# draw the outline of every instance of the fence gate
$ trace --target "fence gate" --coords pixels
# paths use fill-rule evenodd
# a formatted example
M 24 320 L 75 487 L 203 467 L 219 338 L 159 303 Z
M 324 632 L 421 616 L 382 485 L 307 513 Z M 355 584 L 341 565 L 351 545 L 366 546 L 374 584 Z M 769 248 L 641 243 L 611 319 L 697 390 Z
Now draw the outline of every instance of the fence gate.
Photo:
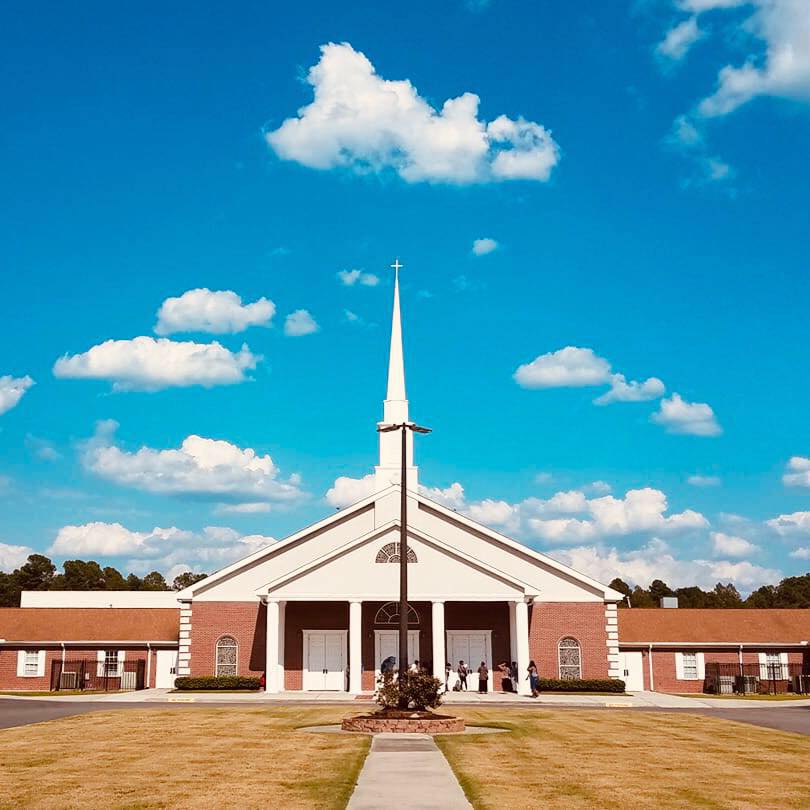
M 55 692 L 64 691 L 130 691 L 145 689 L 145 661 L 141 660 L 119 662 L 111 665 L 106 662 L 93 659 L 73 659 L 64 661 L 54 660 L 51 667 L 50 690 Z

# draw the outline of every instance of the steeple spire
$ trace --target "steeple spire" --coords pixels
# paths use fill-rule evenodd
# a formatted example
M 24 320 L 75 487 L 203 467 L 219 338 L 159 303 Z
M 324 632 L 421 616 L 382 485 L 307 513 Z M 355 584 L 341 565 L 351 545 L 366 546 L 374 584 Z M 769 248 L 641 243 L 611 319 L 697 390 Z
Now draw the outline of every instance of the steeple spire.
M 383 421 L 379 424 L 401 424 L 409 421 L 408 404 L 406 392 L 398 273 L 403 266 L 397 258 L 391 266 L 395 271 L 393 304 L 386 400 L 384 402 Z M 375 469 L 375 491 L 381 491 L 394 483 L 399 483 L 401 475 L 401 433 L 396 431 L 379 433 L 379 464 Z M 407 431 L 406 443 L 407 487 L 414 491 L 417 487 L 417 470 L 413 463 L 413 437 L 411 431 Z
M 392 266 L 395 271 L 394 293 L 390 347 L 387 392 L 386 401 L 403 401 L 407 403 L 405 384 L 404 359 L 403 354 L 399 288 L 398 277 L 399 270 L 402 266 L 397 258 Z

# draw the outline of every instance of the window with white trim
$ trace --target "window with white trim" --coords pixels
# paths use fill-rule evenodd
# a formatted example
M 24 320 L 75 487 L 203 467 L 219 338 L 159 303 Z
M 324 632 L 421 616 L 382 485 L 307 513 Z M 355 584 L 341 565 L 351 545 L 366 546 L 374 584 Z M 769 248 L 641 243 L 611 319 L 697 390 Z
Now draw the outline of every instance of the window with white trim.
M 691 652 L 684 652 L 682 655 L 682 665 L 683 679 L 690 680 L 699 680 L 699 674 L 697 653 Z
M 236 640 L 231 636 L 223 636 L 217 641 L 216 648 L 216 666 L 215 673 L 218 676 L 231 675 L 237 675 L 238 655 L 238 646 Z
M 24 667 L 24 675 L 27 677 L 34 677 L 39 675 L 39 650 L 25 650 Z
M 559 669 L 559 676 L 561 680 L 576 680 L 581 678 L 581 650 L 579 642 L 574 637 L 566 637 L 561 639 L 558 645 Z
M 118 650 L 108 650 L 105 651 L 103 674 L 108 677 L 117 677 L 119 674 L 119 657 Z

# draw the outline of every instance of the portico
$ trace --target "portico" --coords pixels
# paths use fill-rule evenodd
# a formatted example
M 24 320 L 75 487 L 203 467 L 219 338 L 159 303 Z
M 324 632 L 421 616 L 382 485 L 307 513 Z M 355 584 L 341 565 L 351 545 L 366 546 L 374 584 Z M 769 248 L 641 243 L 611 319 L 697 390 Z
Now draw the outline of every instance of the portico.
M 266 600 L 266 692 L 271 693 L 299 689 L 305 691 L 347 691 L 354 694 L 373 691 L 382 661 L 390 655 L 397 659 L 398 639 L 398 602 L 354 599 L 346 602 L 272 599 Z M 446 662 L 451 663 L 450 689 L 454 683 L 459 660 L 464 660 L 474 672 L 483 660 L 490 670 L 489 691 L 501 691 L 501 680 L 496 668 L 502 662 L 517 661 L 519 670 L 525 673 L 528 663 L 528 618 L 525 643 L 521 645 L 517 638 L 519 616 L 523 613 L 528 617 L 529 604 L 525 601 L 464 601 L 432 599 L 414 601 L 409 612 L 409 664 L 417 660 L 444 684 Z M 523 646 L 525 659 L 512 657 L 512 650 Z M 528 694 L 528 681 L 520 680 L 521 693 Z M 474 673 L 469 682 L 470 688 L 478 688 Z

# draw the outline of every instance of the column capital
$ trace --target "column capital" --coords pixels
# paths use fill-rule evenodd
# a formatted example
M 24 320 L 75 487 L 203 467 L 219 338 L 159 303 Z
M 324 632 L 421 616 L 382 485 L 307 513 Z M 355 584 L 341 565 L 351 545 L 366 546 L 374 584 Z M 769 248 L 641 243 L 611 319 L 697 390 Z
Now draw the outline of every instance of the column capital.
M 364 599 L 356 598 L 352 598 L 347 600 L 349 604 L 363 604 Z
M 446 600 L 442 599 L 435 599 L 431 600 L 432 605 L 440 604 L 444 605 Z

